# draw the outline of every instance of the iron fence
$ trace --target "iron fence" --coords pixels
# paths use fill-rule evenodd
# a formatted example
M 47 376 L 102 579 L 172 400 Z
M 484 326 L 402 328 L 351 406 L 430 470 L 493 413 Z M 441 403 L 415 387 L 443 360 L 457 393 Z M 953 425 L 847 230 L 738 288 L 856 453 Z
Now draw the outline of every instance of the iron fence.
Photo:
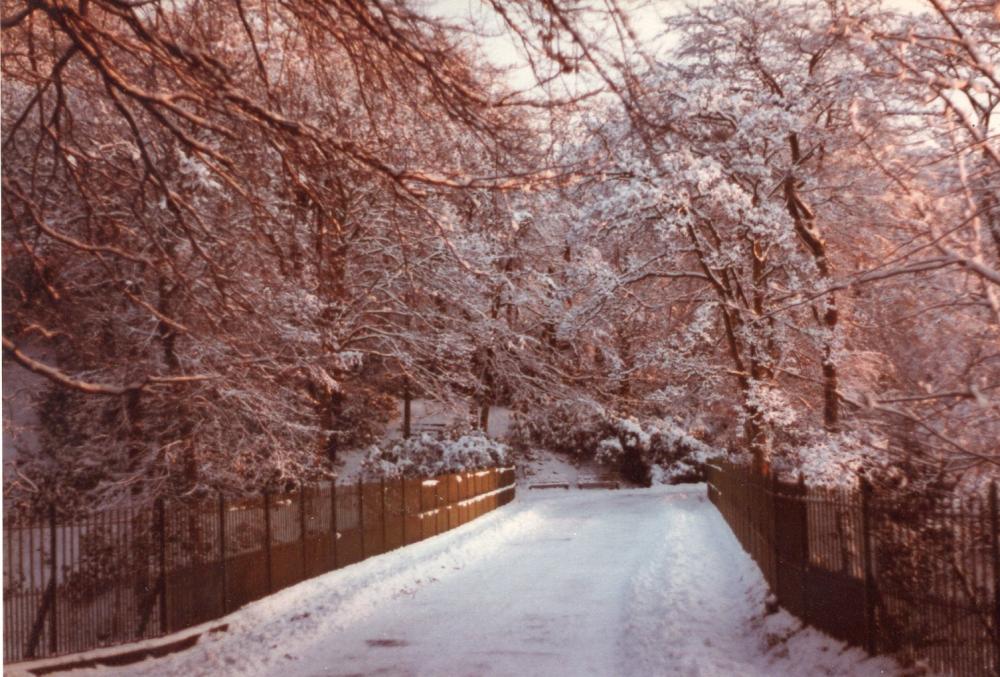
M 856 491 L 815 488 L 763 477 L 726 462 L 713 462 L 708 471 L 708 494 L 748 553 L 754 558 L 780 604 L 805 622 L 869 652 L 891 654 L 908 663 L 922 661 L 938 673 L 963 676 L 1000 675 L 1000 533 L 995 482 L 986 496 L 877 496 L 862 479 Z
M 513 467 L 421 478 L 347 484 L 326 483 L 283 494 L 265 494 L 235 499 L 220 496 L 196 502 L 162 501 L 150 506 L 103 511 L 68 521 L 58 520 L 54 507 L 47 517 L 3 524 L 3 658 L 6 663 L 55 656 L 156 637 L 223 616 L 245 604 L 309 578 L 452 529 L 511 501 L 516 490 Z

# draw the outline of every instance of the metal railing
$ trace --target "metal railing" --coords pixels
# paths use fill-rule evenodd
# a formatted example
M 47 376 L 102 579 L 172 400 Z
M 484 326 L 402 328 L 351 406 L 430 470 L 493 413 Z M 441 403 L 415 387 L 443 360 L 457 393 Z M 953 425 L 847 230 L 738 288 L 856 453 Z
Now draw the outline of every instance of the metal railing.
M 249 602 L 309 578 L 452 529 L 511 501 L 515 492 L 514 468 L 501 468 L 418 479 L 401 479 L 343 485 L 329 483 L 281 494 L 264 494 L 236 499 L 220 497 L 194 502 L 162 501 L 150 506 L 103 511 L 68 521 L 59 520 L 54 507 L 46 518 L 4 523 L 3 544 L 3 657 L 6 663 L 55 656 L 156 637 L 223 616 Z
M 759 476 L 744 468 L 717 461 L 708 466 L 708 495 L 759 567 L 781 606 L 807 623 L 867 651 L 894 655 L 906 663 L 925 661 L 935 672 L 964 676 L 1000 674 L 1000 527 L 995 482 L 986 497 L 919 494 L 904 496 L 875 496 L 868 483 L 860 479 L 858 491 L 815 488 Z

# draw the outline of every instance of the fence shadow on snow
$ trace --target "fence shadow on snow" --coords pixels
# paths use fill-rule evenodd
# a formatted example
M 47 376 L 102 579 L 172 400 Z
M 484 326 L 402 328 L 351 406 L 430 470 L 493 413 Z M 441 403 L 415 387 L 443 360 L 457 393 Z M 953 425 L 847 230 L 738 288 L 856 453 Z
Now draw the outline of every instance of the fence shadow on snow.
M 832 490 L 761 477 L 744 468 L 717 461 L 708 466 L 708 496 L 759 567 L 781 606 L 807 623 L 849 643 L 875 653 L 893 654 L 905 662 L 922 661 L 937 672 L 965 676 L 1000 674 L 1000 559 L 996 488 L 993 484 L 988 497 L 887 498 L 873 495 L 869 485 L 861 480 L 857 491 Z
M 444 475 L 435 478 L 395 480 L 345 485 L 324 484 L 285 494 L 266 494 L 236 499 L 217 498 L 199 502 L 159 502 L 155 506 L 99 512 L 70 522 L 58 521 L 54 508 L 46 519 L 4 525 L 3 543 L 4 661 L 13 662 L 60 655 L 156 637 L 223 616 L 249 602 L 312 577 L 452 529 L 511 501 L 516 490 L 513 467 Z

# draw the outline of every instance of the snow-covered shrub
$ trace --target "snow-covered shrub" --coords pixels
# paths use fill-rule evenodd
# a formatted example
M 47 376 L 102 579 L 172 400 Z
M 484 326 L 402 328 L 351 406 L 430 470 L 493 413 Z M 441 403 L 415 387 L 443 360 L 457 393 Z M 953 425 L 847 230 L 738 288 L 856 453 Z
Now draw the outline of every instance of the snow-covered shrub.
M 599 462 L 605 465 L 611 465 L 618 462 L 624 451 L 620 440 L 616 437 L 609 437 L 599 442 L 595 458 Z
M 654 475 L 662 481 L 674 483 L 704 480 L 704 461 L 721 452 L 693 436 L 671 418 L 662 418 L 639 422 L 636 418 L 616 416 L 592 402 L 562 402 L 548 408 L 516 417 L 512 430 L 512 440 L 515 445 L 524 448 L 535 446 L 581 458 L 593 459 L 602 464 L 617 469 L 623 478 L 640 485 L 650 486 Z
M 623 449 L 628 449 L 632 448 L 637 449 L 645 453 L 650 450 L 651 436 L 634 418 L 623 418 L 615 421 L 615 429 L 622 444 Z
M 614 420 L 613 427 L 614 436 L 603 439 L 599 444 L 596 459 L 603 464 L 616 467 L 624 479 L 642 486 L 650 486 L 652 479 L 651 466 L 648 459 L 650 443 L 650 436 L 635 419 L 628 418 Z
M 873 470 L 876 458 L 871 447 L 865 443 L 858 434 L 851 432 L 833 434 L 822 433 L 794 449 L 787 459 L 775 460 L 774 469 L 780 473 L 785 470 L 801 472 L 807 484 L 811 485 L 849 489 L 857 488 L 859 474 Z
M 664 484 L 677 484 L 701 482 L 705 481 L 705 467 L 704 463 L 693 461 L 689 459 L 680 459 L 666 466 L 655 465 L 655 469 L 654 480 Z
M 506 445 L 491 439 L 480 433 L 462 436 L 446 445 L 444 450 L 443 463 L 443 472 L 453 472 L 499 466 L 506 462 L 508 449 Z
M 426 433 L 391 443 L 383 448 L 372 446 L 362 464 L 362 474 L 369 479 L 384 477 L 429 477 L 445 473 L 458 472 L 501 466 L 507 462 L 509 449 L 506 444 L 491 439 L 479 432 L 463 434 L 456 439 L 448 439 Z
M 588 401 L 565 401 L 530 414 L 516 416 L 511 431 L 511 438 L 514 444 L 522 448 L 540 447 L 581 459 L 594 459 L 604 465 L 617 469 L 624 479 L 645 486 L 650 485 L 650 469 L 645 457 L 648 446 L 648 436 L 636 421 L 614 416 L 595 403 Z
M 579 458 L 594 458 L 600 442 L 613 433 L 613 417 L 601 406 L 591 401 L 561 401 L 549 407 L 537 409 L 527 413 L 515 413 L 509 433 L 511 444 L 522 449 L 537 447 Z
M 662 482 L 672 484 L 705 481 L 705 462 L 713 456 L 719 455 L 721 451 L 696 438 L 671 418 L 663 418 L 648 422 L 650 440 L 649 457 L 651 462 L 660 468 L 659 475 Z
M 389 446 L 371 446 L 362 463 L 362 473 L 367 478 L 390 477 L 405 476 L 409 477 L 433 475 L 444 456 L 444 447 L 447 441 L 428 433 L 422 434 L 389 444 Z

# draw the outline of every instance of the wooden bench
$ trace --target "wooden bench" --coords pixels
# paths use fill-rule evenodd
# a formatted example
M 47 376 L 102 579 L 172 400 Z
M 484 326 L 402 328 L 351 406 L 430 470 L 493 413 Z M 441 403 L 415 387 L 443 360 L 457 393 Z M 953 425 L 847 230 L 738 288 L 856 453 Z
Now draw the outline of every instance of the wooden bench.
M 568 490 L 570 486 L 568 482 L 541 482 L 539 483 L 534 483 L 529 485 L 529 489 L 551 489 L 560 488 Z
M 449 424 L 442 423 L 421 422 L 411 424 L 411 435 L 418 435 L 424 433 L 430 433 L 440 435 L 444 434 Z

